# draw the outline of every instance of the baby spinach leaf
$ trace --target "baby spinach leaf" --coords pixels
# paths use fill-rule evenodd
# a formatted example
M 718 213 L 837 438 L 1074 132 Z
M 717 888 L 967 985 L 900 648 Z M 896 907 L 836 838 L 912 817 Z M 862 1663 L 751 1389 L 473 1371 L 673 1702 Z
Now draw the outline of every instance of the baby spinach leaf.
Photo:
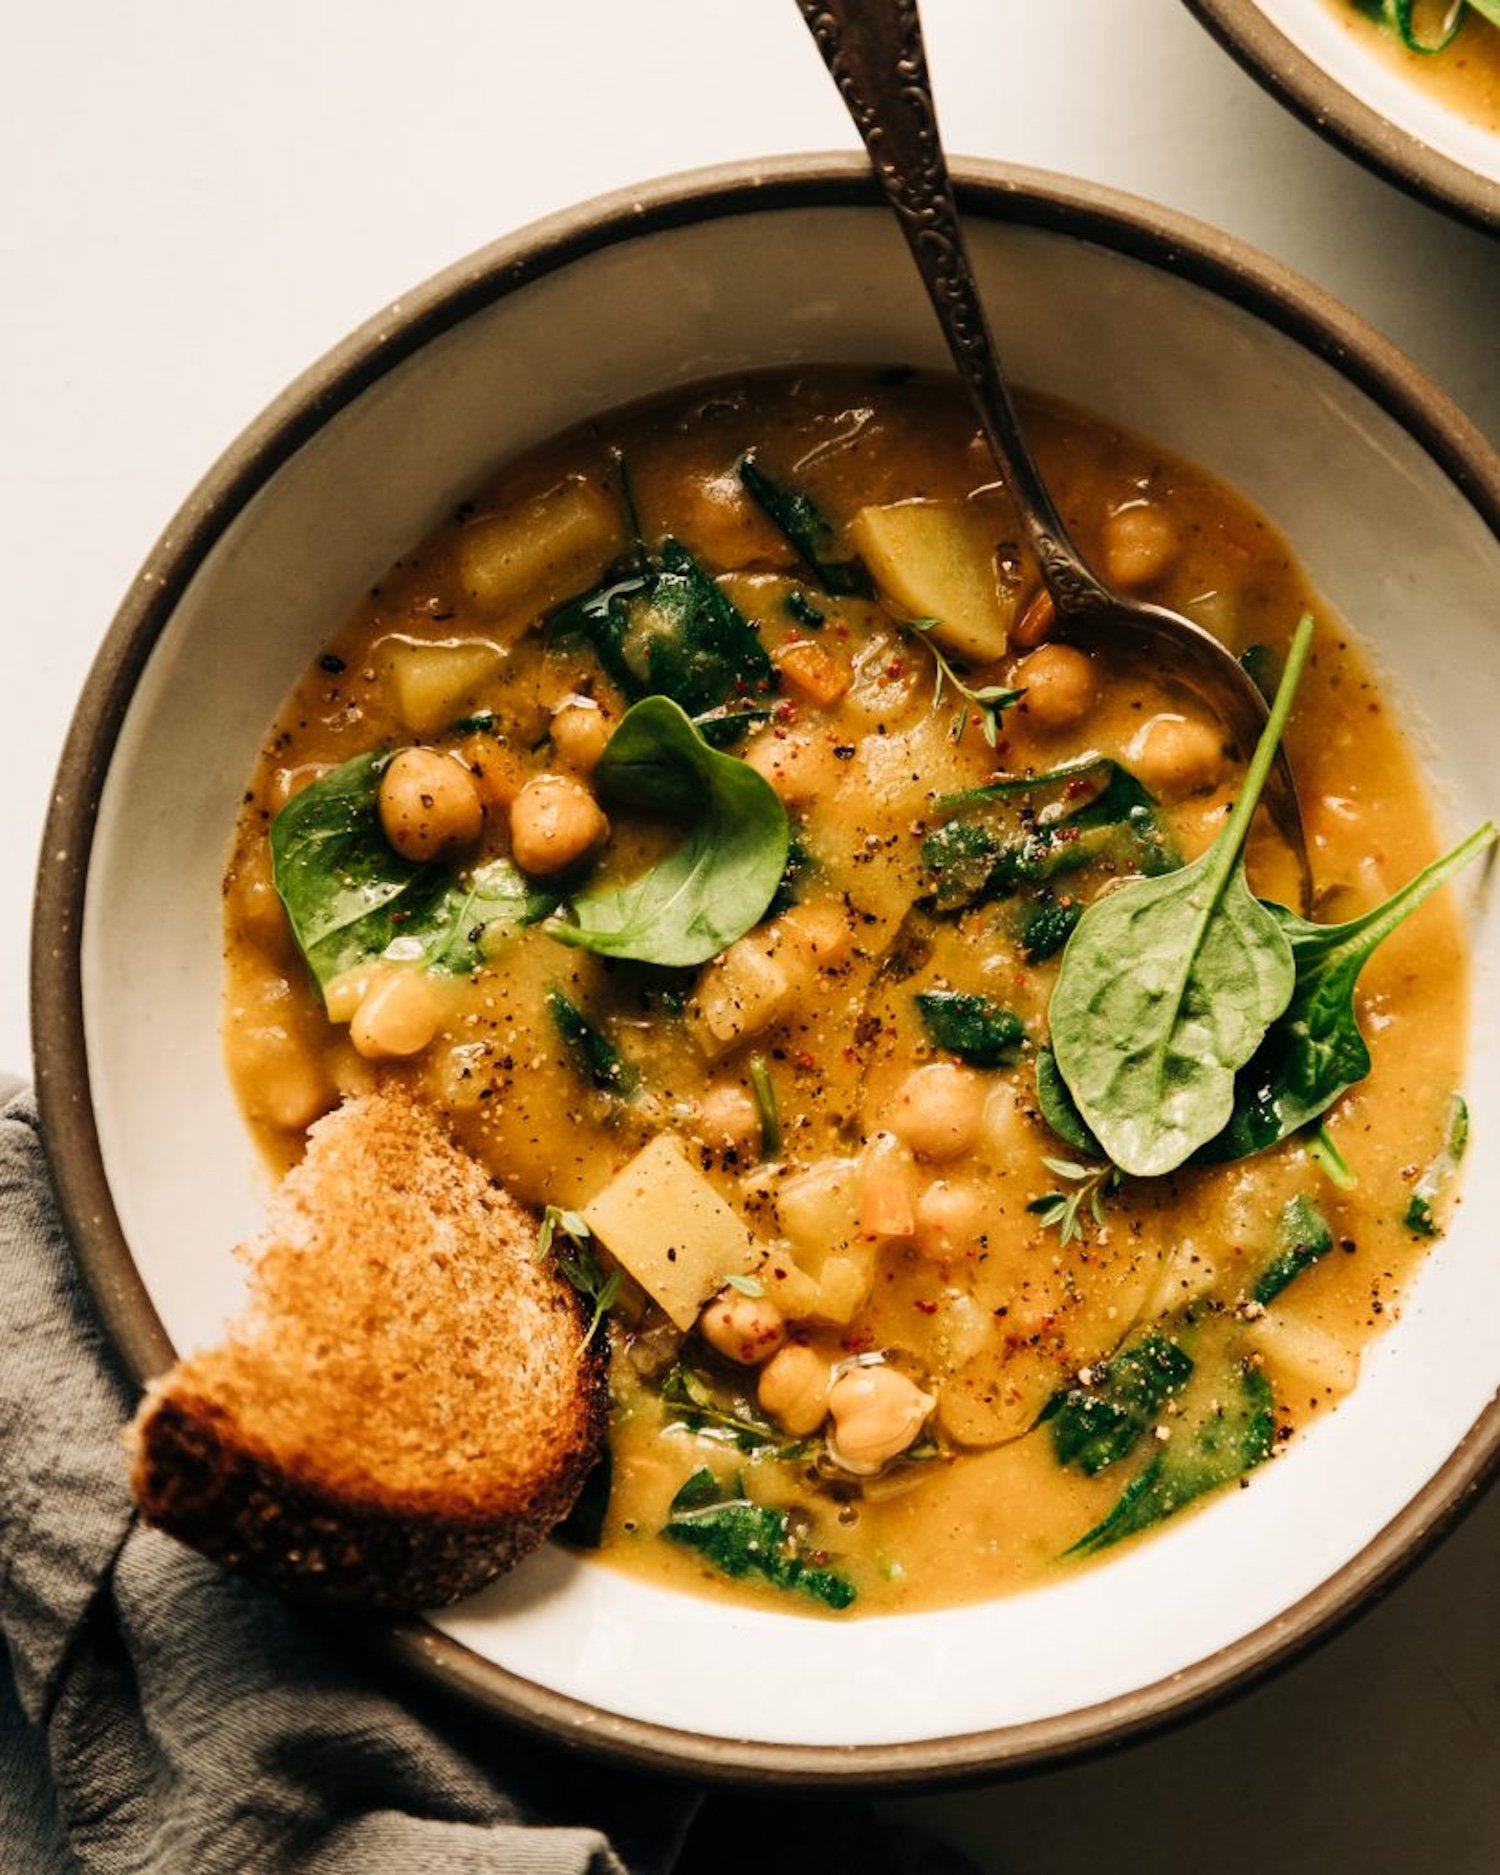
M 691 1476 L 673 1501 L 670 1517 L 661 1534 L 670 1541 L 694 1550 L 719 1571 L 734 1578 L 758 1576 L 778 1588 L 806 1595 L 839 1612 L 857 1600 L 857 1590 L 846 1576 L 806 1556 L 791 1531 L 788 1511 L 737 1496 L 723 1497 L 707 1468 Z
M 553 985 L 546 992 L 547 1007 L 570 1064 L 578 1074 L 598 1090 L 626 1099 L 634 1091 L 638 1078 L 634 1069 L 626 1063 L 605 1033 L 580 1010 L 560 989 Z
M 1079 1153 L 1100 1160 L 1107 1158 L 1102 1147 L 1082 1118 L 1058 1069 L 1052 1049 L 1045 1045 L 1037 1051 L 1035 1074 L 1038 1102 L 1044 1121 L 1057 1136 Z
M 873 589 L 868 573 L 858 559 L 836 560 L 828 558 L 836 539 L 834 526 L 805 492 L 775 481 L 760 468 L 751 452 L 742 457 L 736 467 L 743 486 L 812 571 L 827 593 L 838 596 L 871 597 Z
M 1092 1476 L 1128 1455 L 1156 1423 L 1168 1399 L 1181 1390 L 1195 1369 L 1191 1356 L 1170 1336 L 1154 1330 L 1128 1341 L 1114 1356 L 1091 1371 L 1089 1380 L 1055 1394 L 1040 1417 L 1048 1425 L 1056 1460 Z
M 1131 882 L 1090 904 L 1068 944 L 1050 1006 L 1051 1040 L 1058 1067 L 1082 1116 L 1114 1163 L 1131 1176 L 1156 1176 L 1171 1171 L 1223 1130 L 1234 1110 L 1236 1075 L 1255 1055 L 1273 1021 L 1288 1007 L 1296 981 L 1291 945 L 1278 918 L 1251 895 L 1240 855 L 1310 648 L 1312 619 L 1300 622 L 1271 714 L 1228 822 L 1205 854 L 1177 872 Z
M 922 858 L 931 878 L 931 897 L 937 911 L 952 911 L 982 901 L 1049 884 L 1052 880 L 1093 868 L 1104 874 L 1128 872 L 1152 876 L 1177 868 L 1180 859 L 1148 793 L 1128 771 L 1108 758 L 1092 757 L 1034 776 L 1016 776 L 947 798 L 940 804 L 950 817 L 924 840 Z
M 482 942 L 489 927 L 524 925 L 547 915 L 557 904 L 555 895 L 537 890 L 509 860 L 494 859 L 458 872 L 443 863 L 414 864 L 396 854 L 382 832 L 378 804 L 380 778 L 390 758 L 388 751 L 374 750 L 357 755 L 297 794 L 278 814 L 270 830 L 273 879 L 300 951 L 321 988 L 341 972 L 389 953 L 449 974 L 470 973 L 484 961 Z
M 1488 821 L 1373 911 L 1340 925 L 1315 925 L 1280 906 L 1269 907 L 1290 947 L 1295 973 L 1294 990 L 1284 1010 L 1270 1026 L 1255 1054 L 1236 1079 L 1233 1105 L 1226 1124 L 1206 1145 L 1201 1157 L 1216 1162 L 1235 1160 L 1266 1149 L 1322 1115 L 1345 1090 L 1368 1075 L 1371 1060 L 1353 1008 L 1358 976 L 1377 947 L 1414 910 L 1471 861 L 1494 846 L 1500 832 Z
M 1322 1213 L 1305 1195 L 1297 1194 L 1284 1207 L 1278 1225 L 1278 1246 L 1276 1252 L 1257 1277 L 1250 1291 L 1253 1302 L 1266 1305 L 1282 1292 L 1303 1270 L 1328 1253 L 1333 1247 L 1332 1233 Z
M 585 886 L 568 901 L 575 923 L 554 919 L 547 928 L 557 940 L 605 955 L 676 967 L 702 964 L 761 920 L 779 887 L 788 858 L 789 828 L 785 809 L 769 784 L 747 764 L 710 748 L 675 701 L 650 696 L 628 710 L 606 746 L 594 779 L 604 803 L 666 816 L 683 824 L 683 839 L 655 865 L 625 883 L 602 880 Z
M 1024 1027 L 1018 1015 L 984 995 L 935 990 L 918 993 L 914 999 L 928 1036 L 939 1047 L 959 1056 L 962 1060 L 978 1067 L 997 1067 L 1011 1058 L 1024 1038 Z
M 694 717 L 724 710 L 723 722 L 705 725 L 710 742 L 728 741 L 743 728 L 743 715 L 724 708 L 732 701 L 766 695 L 776 689 L 775 667 L 755 631 L 716 582 L 675 539 L 666 538 L 657 557 L 640 564 L 640 554 L 615 568 L 599 586 L 562 604 L 548 616 L 548 629 L 555 635 L 576 634 L 588 638 L 609 675 L 630 699 L 663 694 Z
M 1128 1485 L 1111 1511 L 1071 1546 L 1067 1554 L 1093 1555 L 1165 1519 L 1201 1495 L 1253 1469 L 1270 1456 L 1274 1445 L 1274 1400 L 1270 1384 L 1259 1368 L 1236 1366 L 1208 1381 L 1200 1366 L 1190 1398 L 1184 1394 L 1182 1414 L 1170 1423 L 1170 1436 L 1146 1468 Z
M 1469 1120 L 1467 1105 L 1462 1096 L 1455 1093 L 1450 1104 L 1443 1148 L 1415 1184 L 1404 1215 L 1405 1226 L 1418 1235 L 1430 1237 L 1437 1234 L 1433 1205 L 1455 1176 L 1468 1144 Z

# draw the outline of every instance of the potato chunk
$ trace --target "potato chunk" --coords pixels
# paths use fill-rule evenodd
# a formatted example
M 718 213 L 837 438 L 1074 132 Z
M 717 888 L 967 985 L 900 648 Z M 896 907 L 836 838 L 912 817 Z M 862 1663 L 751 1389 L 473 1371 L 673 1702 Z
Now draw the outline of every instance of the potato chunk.
M 750 1274 L 762 1257 L 745 1223 L 690 1162 L 680 1140 L 661 1134 L 644 1147 L 582 1211 L 593 1234 L 684 1332 L 693 1327 L 704 1304 L 723 1287 L 728 1276 Z
M 560 601 L 592 583 L 620 550 L 623 537 L 619 509 L 603 492 L 581 478 L 568 478 L 515 512 L 481 517 L 470 523 L 458 538 L 459 575 L 465 593 L 480 612 L 493 618 L 529 603 L 535 609 Z
M 910 617 L 936 620 L 930 635 L 943 646 L 973 664 L 989 663 L 1006 652 L 1012 607 L 1001 596 L 997 581 L 991 519 L 977 506 L 949 501 L 915 500 L 862 508 L 849 525 L 849 535 L 883 594 Z
M 504 658 L 497 647 L 481 639 L 431 643 L 393 639 L 384 646 L 384 684 L 392 709 L 406 727 L 415 735 L 435 735 L 470 712 L 484 686 L 500 672 Z

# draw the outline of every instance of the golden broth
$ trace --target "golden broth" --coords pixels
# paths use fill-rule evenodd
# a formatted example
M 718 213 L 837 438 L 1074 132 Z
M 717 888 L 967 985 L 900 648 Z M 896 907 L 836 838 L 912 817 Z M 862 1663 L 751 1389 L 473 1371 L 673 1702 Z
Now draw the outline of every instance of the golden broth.
M 1240 767 L 1175 673 L 1104 653 L 1050 672 L 1011 647 L 962 681 L 1029 688 L 987 742 L 981 719 L 895 604 L 825 592 L 735 474 L 742 453 L 809 495 L 835 526 L 830 555 L 878 538 L 854 517 L 872 504 L 932 503 L 982 548 L 984 600 L 1024 638 L 1036 622 L 1037 580 L 955 387 L 917 374 L 822 370 L 726 382 L 604 417 L 516 461 L 374 588 L 296 687 L 249 781 L 226 885 L 227 1047 L 237 1091 L 275 1163 L 294 1161 L 309 1122 L 380 1075 L 399 1078 L 448 1115 L 459 1137 L 526 1203 L 585 1209 L 654 1136 L 679 1140 L 689 1172 L 749 1225 L 757 1261 L 745 1300 L 774 1304 L 817 1385 L 872 1363 L 908 1379 L 933 1403 L 908 1448 L 862 1477 L 830 1455 L 822 1424 L 767 1405 L 769 1368 L 727 1360 L 627 1283 L 614 1314 L 614 1474 L 603 1556 L 654 1577 L 811 1611 L 814 1601 L 725 1576 L 658 1536 L 686 1479 L 705 1467 L 723 1490 L 787 1512 L 809 1566 L 837 1568 L 870 1613 L 980 1599 L 1040 1579 L 1103 1516 L 1173 1434 L 1171 1403 L 1144 1444 L 1093 1477 L 1059 1463 L 1042 1413 L 1058 1390 L 1089 1383 L 1132 1330 L 1190 1309 L 1241 1370 L 1270 1382 L 1278 1446 L 1343 1394 L 1425 1245 L 1402 1223 L 1414 1179 L 1438 1154 L 1460 1066 L 1465 970 L 1455 915 L 1440 897 L 1396 931 L 1362 975 L 1357 999 L 1375 1067 L 1326 1117 L 1359 1183 L 1343 1191 L 1295 1139 L 1252 1159 L 1109 1188 L 1069 1234 L 1035 1208 L 1070 1185 L 1055 1165 L 1074 1158 L 1040 1119 L 1034 1076 L 1058 954 L 1035 955 L 1023 913 L 1073 911 L 1067 873 L 1032 895 L 932 914 L 923 841 L 945 822 L 945 798 L 1005 775 L 1040 774 L 1089 755 L 1114 758 L 1154 796 L 1161 835 L 1190 859 L 1224 823 Z M 362 1055 L 310 983 L 271 880 L 267 831 L 278 809 L 312 779 L 370 748 L 420 743 L 459 754 L 486 802 L 480 854 L 507 854 L 510 804 L 528 779 L 555 771 L 585 787 L 601 742 L 626 705 L 587 642 L 536 628 L 541 615 L 595 582 L 628 541 L 619 462 L 625 461 L 644 540 L 680 539 L 748 618 L 781 674 L 770 714 L 733 745 L 784 799 L 800 852 L 792 903 L 698 970 L 666 971 L 563 947 L 540 923 L 500 935 L 475 973 L 433 980 L 435 1034 L 405 1060 Z M 1142 441 L 1049 403 L 1030 402 L 1027 417 L 1048 481 L 1086 553 L 1118 579 L 1198 617 L 1238 652 L 1276 657 L 1311 598 L 1284 541 L 1222 485 Z M 1344 919 L 1378 902 L 1435 856 L 1421 781 L 1400 724 L 1344 630 L 1325 615 L 1286 736 L 1305 812 L 1320 918 Z M 916 996 L 980 994 L 1016 1017 L 1022 1038 L 985 1066 L 936 1045 Z M 1335 1244 L 1267 1308 L 1246 1300 L 1290 1201 L 1314 1202 Z M 609 1041 L 634 1085 L 591 1084 L 554 1018 L 558 991 Z M 1296 870 L 1263 826 L 1248 849 L 1256 890 L 1292 903 Z M 508 516 L 553 542 L 522 598 L 507 589 Z M 619 816 L 602 866 L 628 877 L 670 836 Z M 763 1153 L 767 1081 L 782 1141 Z
M 1451 110 L 1489 132 L 1500 134 L 1500 29 L 1471 8 L 1453 41 L 1440 51 L 1426 54 L 1405 46 L 1393 28 L 1361 12 L 1353 0 L 1331 0 L 1334 7 L 1356 38 L 1380 52 L 1385 61 Z M 1433 7 L 1427 17 L 1440 27 L 1442 9 Z

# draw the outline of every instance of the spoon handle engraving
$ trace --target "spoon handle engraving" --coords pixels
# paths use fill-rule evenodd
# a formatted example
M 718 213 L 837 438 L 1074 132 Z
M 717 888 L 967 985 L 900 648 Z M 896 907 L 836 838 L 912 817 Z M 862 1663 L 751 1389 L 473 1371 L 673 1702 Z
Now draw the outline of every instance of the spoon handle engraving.
M 1115 602 L 1082 561 L 1039 473 L 999 366 L 995 346 L 972 273 L 938 129 L 916 0 L 798 0 L 799 8 L 866 147 L 882 189 L 895 212 L 1001 474 L 1015 502 L 1046 583 L 1064 617 L 1111 610 Z

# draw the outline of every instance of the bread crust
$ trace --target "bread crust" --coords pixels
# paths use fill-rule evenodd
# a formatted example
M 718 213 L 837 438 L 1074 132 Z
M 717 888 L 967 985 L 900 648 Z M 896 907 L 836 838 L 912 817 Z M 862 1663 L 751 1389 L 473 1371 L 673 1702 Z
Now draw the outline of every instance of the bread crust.
M 584 1303 L 560 1275 L 535 1261 L 535 1220 L 496 1190 L 428 1115 L 403 1096 L 382 1094 L 355 1101 L 315 1129 L 307 1158 L 274 1199 L 268 1234 L 250 1249 L 252 1310 L 232 1326 L 224 1347 L 183 1361 L 149 1387 L 128 1435 L 134 1494 L 144 1519 L 233 1570 L 297 1595 L 392 1612 L 444 1605 L 471 1593 L 533 1550 L 569 1511 L 599 1454 L 609 1413 L 608 1358 L 602 1334 L 588 1341 Z M 344 1281 L 356 1280 L 371 1261 L 385 1271 L 377 1234 L 348 1219 L 328 1188 L 354 1162 L 364 1174 L 394 1158 L 426 1175 L 402 1196 L 403 1254 L 421 1274 L 424 1245 L 416 1240 L 429 1186 L 442 1183 L 442 1269 L 452 1262 L 454 1216 L 464 1232 L 464 1299 L 484 1306 L 511 1325 L 517 1371 L 534 1372 L 540 1347 L 549 1383 L 524 1399 L 497 1436 L 493 1421 L 497 1390 L 457 1356 L 431 1382 L 443 1389 L 445 1441 L 426 1470 L 407 1453 L 389 1473 L 328 1462 L 327 1451 L 357 1433 L 369 1400 L 343 1383 L 309 1385 L 310 1403 L 291 1440 L 260 1412 L 267 1395 L 255 1362 L 260 1347 L 292 1343 L 303 1325 L 288 1316 L 288 1298 L 303 1294 L 294 1283 L 271 1289 L 267 1276 L 304 1257 L 342 1256 Z M 472 1443 L 481 1455 L 455 1478 L 451 1446 Z M 318 1231 L 310 1245 L 286 1240 L 304 1235 L 310 1217 Z M 387 1319 L 379 1349 L 382 1359 L 392 1330 Z

